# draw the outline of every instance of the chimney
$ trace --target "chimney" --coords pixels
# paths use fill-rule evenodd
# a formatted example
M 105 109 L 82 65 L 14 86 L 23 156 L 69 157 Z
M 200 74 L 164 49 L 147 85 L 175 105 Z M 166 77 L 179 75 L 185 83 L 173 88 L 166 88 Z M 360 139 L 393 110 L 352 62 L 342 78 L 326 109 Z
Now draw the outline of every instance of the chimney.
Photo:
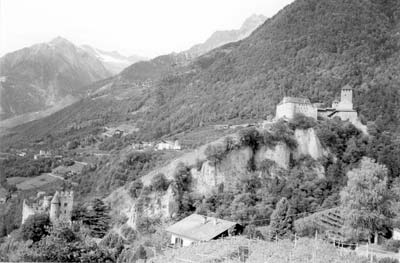
M 204 218 L 203 223 L 206 224 L 207 222 L 207 216 L 203 216 L 203 220 Z
M 217 225 L 218 221 L 217 217 L 216 219 L 215 217 L 213 220 L 214 225 Z

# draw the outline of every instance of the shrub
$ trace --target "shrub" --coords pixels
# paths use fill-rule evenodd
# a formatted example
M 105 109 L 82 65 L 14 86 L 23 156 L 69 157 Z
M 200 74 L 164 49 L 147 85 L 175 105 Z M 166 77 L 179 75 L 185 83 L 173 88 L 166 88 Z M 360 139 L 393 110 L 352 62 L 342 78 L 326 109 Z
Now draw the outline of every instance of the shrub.
M 399 263 L 399 260 L 397 259 L 387 257 L 379 259 L 378 263 Z
M 143 183 L 142 183 L 141 179 L 136 179 L 131 185 L 130 189 L 129 190 L 130 196 L 133 198 L 138 198 L 143 187 Z
M 170 183 L 167 179 L 164 174 L 160 173 L 159 173 L 153 177 L 151 181 L 151 184 L 152 190 L 159 191 L 166 191 L 168 188 Z
M 257 149 L 259 145 L 262 140 L 260 134 L 257 129 L 253 128 L 248 128 L 250 129 L 245 129 L 240 131 L 239 134 L 239 141 L 241 146 L 247 146 L 255 150 Z
M 317 123 L 313 118 L 305 116 L 304 114 L 300 114 L 298 113 L 294 115 L 293 119 L 290 120 L 289 124 L 290 128 L 294 130 L 297 129 L 307 129 L 315 127 L 317 124 Z
M 280 141 L 284 143 L 291 149 L 295 149 L 297 146 L 297 142 L 294 137 L 294 132 L 288 126 L 284 121 L 280 120 L 272 125 L 271 130 L 273 134 L 275 141 Z
M 383 245 L 386 250 L 391 251 L 397 253 L 399 252 L 400 244 L 400 240 L 396 240 L 390 239 L 385 241 L 384 245 Z
M 47 214 L 36 214 L 29 216 L 22 226 L 21 229 L 21 235 L 22 239 L 27 240 L 32 240 L 33 242 L 37 242 L 41 240 L 42 237 L 49 234 L 48 227 L 50 226 L 50 222 L 49 217 Z
M 212 145 L 208 145 L 204 153 L 205 154 L 208 161 L 209 161 L 215 166 L 223 160 L 227 154 L 227 150 L 224 144 L 214 144 Z

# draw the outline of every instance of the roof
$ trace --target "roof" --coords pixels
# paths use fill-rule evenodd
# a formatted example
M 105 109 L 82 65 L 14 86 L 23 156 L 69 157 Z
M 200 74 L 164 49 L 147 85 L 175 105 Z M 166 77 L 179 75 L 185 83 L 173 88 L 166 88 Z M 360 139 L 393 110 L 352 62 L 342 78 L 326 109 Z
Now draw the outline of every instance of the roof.
M 57 190 L 51 201 L 52 204 L 59 204 L 60 202 L 59 193 Z
M 171 226 L 166 229 L 166 231 L 177 235 L 189 238 L 193 240 L 202 241 L 208 241 L 219 235 L 234 226 L 239 224 L 238 223 L 211 217 L 208 217 L 196 214 L 192 214 Z M 206 217 L 206 222 L 204 221 Z
M 289 103 L 304 104 L 311 104 L 310 100 L 307 98 L 291 97 L 284 97 L 280 103 L 281 104 Z

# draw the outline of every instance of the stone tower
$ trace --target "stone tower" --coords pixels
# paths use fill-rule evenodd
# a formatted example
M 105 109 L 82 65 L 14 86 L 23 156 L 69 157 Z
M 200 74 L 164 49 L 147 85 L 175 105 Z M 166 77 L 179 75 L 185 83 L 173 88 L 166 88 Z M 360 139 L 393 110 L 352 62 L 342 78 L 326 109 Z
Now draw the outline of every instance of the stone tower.
M 341 99 L 337 107 L 338 109 L 343 110 L 353 110 L 353 105 L 352 101 L 353 93 L 352 88 L 348 85 L 347 85 L 341 89 Z
M 50 207 L 49 218 L 50 216 L 50 221 L 53 222 L 57 221 L 60 213 L 60 202 L 59 193 L 57 190 L 51 201 Z
M 50 221 L 53 223 L 62 221 L 65 222 L 70 222 L 71 220 L 72 211 L 73 205 L 73 191 L 69 192 L 68 191 L 64 192 L 59 192 L 57 190 L 51 201 L 50 208 Z

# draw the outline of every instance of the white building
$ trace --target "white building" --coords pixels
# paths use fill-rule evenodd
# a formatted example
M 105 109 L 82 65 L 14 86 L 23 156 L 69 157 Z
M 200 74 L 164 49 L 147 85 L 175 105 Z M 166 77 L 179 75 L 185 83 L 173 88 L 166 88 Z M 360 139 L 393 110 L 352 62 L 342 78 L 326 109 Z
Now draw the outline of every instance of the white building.
M 392 239 L 395 240 L 400 240 L 400 229 L 398 228 L 394 228 L 393 231 Z
M 172 141 L 166 140 L 162 140 L 161 142 L 156 145 L 156 150 L 181 150 L 181 147 L 178 140 Z
M 317 108 L 314 107 L 311 103 L 309 99 L 304 98 L 288 97 L 284 97 L 282 101 L 277 105 L 276 110 L 276 119 L 281 119 L 281 118 L 289 120 L 294 118 L 293 117 L 297 114 L 302 114 L 308 117 L 310 117 L 314 119 L 317 119 Z
M 171 226 L 165 230 L 171 234 L 171 244 L 178 247 L 185 246 L 189 246 L 197 242 L 204 242 L 208 241 L 222 237 L 234 235 L 241 233 L 243 229 L 243 227 L 237 223 L 229 221 L 211 217 L 204 216 L 196 214 L 192 214 Z

